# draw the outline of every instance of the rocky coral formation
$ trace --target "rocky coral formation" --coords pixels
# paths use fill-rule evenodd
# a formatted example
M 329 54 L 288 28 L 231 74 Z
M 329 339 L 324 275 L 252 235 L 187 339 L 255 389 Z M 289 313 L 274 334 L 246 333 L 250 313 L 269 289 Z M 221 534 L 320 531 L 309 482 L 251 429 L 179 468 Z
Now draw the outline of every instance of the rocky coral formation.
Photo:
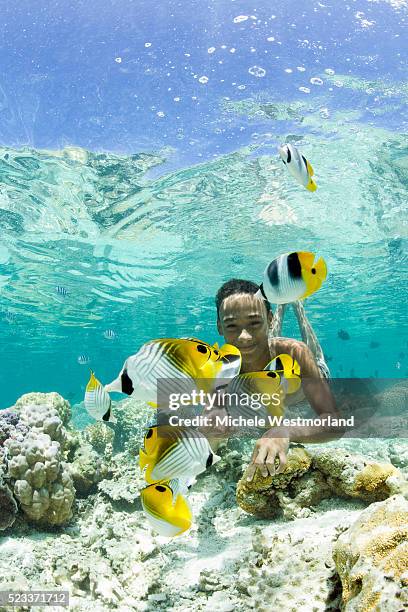
M 2 459 L 4 460 L 5 449 L 4 444 L 7 439 L 15 439 L 22 440 L 28 431 L 28 427 L 24 424 L 22 422 L 19 416 L 10 410 L 2 410 L 0 413 L 0 466 L 2 463 Z
M 404 440 L 390 440 L 388 446 L 390 461 L 404 472 L 408 472 L 408 446 Z
M 8 452 L 8 470 L 7 475 L 11 482 L 14 495 L 20 503 L 21 509 L 30 520 L 50 525 L 60 525 L 68 521 L 72 515 L 72 509 L 75 493 L 71 477 L 66 464 L 61 459 L 60 444 L 52 440 L 48 434 L 29 432 L 23 441 L 11 440 L 6 441 Z
M 118 453 L 112 457 L 109 467 L 111 471 L 109 475 L 109 479 L 102 480 L 98 485 L 98 490 L 102 492 L 110 500 L 116 502 L 124 502 L 133 504 L 140 498 L 140 490 L 146 486 L 144 477 L 139 467 L 137 458 L 131 457 L 126 453 Z
M 69 465 L 69 470 L 77 493 L 82 496 L 88 495 L 92 492 L 96 491 L 96 487 L 98 483 L 112 475 L 112 470 L 108 464 L 100 457 L 90 444 L 84 443 L 79 446 L 74 454 L 72 461 Z
M 312 450 L 295 447 L 289 451 L 287 464 L 284 473 L 263 478 L 258 470 L 252 481 L 248 482 L 245 473 L 237 486 L 237 503 L 247 512 L 261 517 L 270 518 L 282 513 L 287 518 L 308 516 L 312 508 L 325 498 L 333 496 L 356 498 L 369 503 L 385 499 L 391 495 L 406 490 L 408 484 L 402 473 L 391 464 L 371 462 L 361 455 L 351 453 L 343 449 L 320 449 Z
M 318 539 L 311 540 L 306 528 L 304 534 L 274 533 L 267 537 L 264 528 L 259 527 L 254 530 L 252 538 L 252 550 L 246 554 L 238 568 L 235 588 L 244 595 L 249 609 L 254 609 L 260 612 L 268 612 L 272 610 L 313 610 L 317 612 L 338 611 L 341 592 L 339 581 L 331 555 L 333 542 L 338 537 L 338 530 L 325 528 Z
M 64 426 L 66 426 L 71 418 L 71 408 L 70 403 L 59 394 L 55 392 L 45 393 L 35 392 L 25 394 L 18 399 L 12 409 L 15 413 L 20 413 L 22 408 L 26 406 L 31 406 L 35 405 L 48 406 L 52 408 L 56 411 Z
M 115 435 L 115 430 L 108 424 L 102 421 L 98 421 L 90 425 L 89 425 L 84 429 L 83 434 L 84 439 L 94 448 L 97 453 L 104 455 L 109 444 L 112 447 Z
M 9 527 L 14 523 L 18 510 L 17 504 L 13 494 L 5 479 L 7 471 L 7 449 L 6 442 L 9 440 L 22 441 L 28 433 L 28 428 L 22 424 L 18 415 L 9 410 L 2 410 L 0 413 L 0 531 Z
M 342 449 L 319 449 L 311 452 L 313 459 L 313 468 L 321 472 L 324 476 L 330 489 L 342 496 L 359 498 L 369 503 L 383 500 L 404 488 L 405 480 L 401 472 L 390 463 L 369 462 L 365 456 L 355 453 L 346 452 Z
M 19 418 L 21 423 L 27 427 L 32 434 L 39 433 L 48 435 L 54 441 L 59 443 L 63 451 L 66 440 L 66 430 L 58 413 L 57 409 L 48 404 L 30 404 L 26 403 L 19 408 Z
M 376 610 L 395 611 L 408 609 L 408 502 L 401 496 L 393 496 L 385 501 L 373 504 L 363 511 L 357 521 L 346 531 L 340 535 L 334 547 L 333 556 L 342 584 L 342 599 L 343 609 L 347 612 Z
M 133 398 L 127 398 L 115 404 L 113 412 L 117 421 L 116 428 L 116 433 L 113 445 L 114 450 L 120 452 L 125 451 L 137 458 L 139 450 L 143 443 L 145 432 L 149 425 L 155 421 L 156 417 L 156 411 L 144 402 Z
M 5 482 L 4 482 L 0 472 L 0 531 L 1 531 L 13 525 L 18 511 L 18 507 L 12 492 L 8 486 Z
M 19 414 L 14 417 L 18 419 L 20 429 L 24 427 L 24 435 L 16 436 L 9 436 L 4 443 L 7 459 L 7 470 L 5 474 L 14 495 L 24 513 L 30 520 L 51 525 L 61 525 L 70 519 L 72 515 L 72 506 L 75 494 L 71 477 L 66 464 L 63 460 L 61 449 L 66 441 L 66 433 L 56 409 L 48 405 L 39 405 L 23 404 L 20 408 Z

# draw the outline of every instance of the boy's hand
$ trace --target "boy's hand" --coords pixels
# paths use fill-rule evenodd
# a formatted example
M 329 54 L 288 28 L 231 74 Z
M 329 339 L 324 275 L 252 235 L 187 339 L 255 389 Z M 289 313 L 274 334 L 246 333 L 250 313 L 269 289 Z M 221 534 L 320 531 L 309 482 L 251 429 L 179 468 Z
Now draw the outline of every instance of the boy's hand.
M 246 471 L 247 481 L 252 481 L 253 478 L 257 469 L 259 469 L 263 477 L 271 476 L 283 472 L 286 464 L 286 456 L 289 445 L 289 438 L 273 438 L 264 436 L 257 441 L 252 455 L 251 462 Z M 279 467 L 275 471 L 275 460 L 279 459 Z

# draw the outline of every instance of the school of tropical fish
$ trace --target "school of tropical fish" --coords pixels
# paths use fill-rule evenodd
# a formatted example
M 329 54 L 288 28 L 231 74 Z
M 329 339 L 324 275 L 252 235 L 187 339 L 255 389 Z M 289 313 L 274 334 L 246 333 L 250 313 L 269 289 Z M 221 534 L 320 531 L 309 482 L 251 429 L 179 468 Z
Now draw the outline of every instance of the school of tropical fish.
M 84 403 L 86 409 L 93 418 L 115 423 L 109 392 L 120 392 L 146 402 L 154 408 L 162 408 L 158 396 L 158 382 L 165 398 L 170 393 L 190 393 L 194 390 L 208 392 L 223 388 L 229 393 L 244 394 L 264 393 L 279 398 L 279 402 L 267 403 L 264 407 L 269 414 L 282 415 L 285 396 L 298 390 L 301 384 L 299 364 L 289 355 L 283 354 L 274 358 L 263 371 L 241 374 L 241 352 L 233 345 L 214 346 L 195 338 L 163 338 L 149 341 L 142 346 L 137 353 L 128 357 L 116 379 L 103 387 L 92 372 L 86 389 Z M 186 495 L 198 476 L 221 459 L 212 450 L 207 438 L 195 428 L 155 425 L 147 430 L 139 457 L 140 467 L 144 472 L 147 485 L 141 492 L 142 507 L 153 530 L 162 536 L 172 537 L 182 534 L 191 527 L 194 518 Z M 316 261 L 315 254 L 308 252 L 293 252 L 278 256 L 267 266 L 257 296 L 275 304 L 284 304 L 310 296 L 320 288 L 327 275 L 326 264 L 322 257 Z M 314 173 L 312 166 L 293 144 L 280 147 L 279 152 L 282 160 L 294 178 L 310 192 L 318 188 L 312 177 Z M 104 337 L 112 341 L 116 336 L 115 330 L 105 330 Z M 77 359 L 80 364 L 90 363 L 88 356 L 82 355 Z M 57 293 L 65 297 L 69 292 L 58 286 Z M 247 414 L 240 405 L 238 400 L 236 407 L 241 414 Z
M 144 400 L 148 397 L 150 405 L 157 407 L 157 403 L 150 401 L 158 377 L 171 373 L 168 392 L 173 392 L 178 382 L 188 380 L 191 388 L 215 391 L 219 382 L 228 393 L 278 393 L 281 401 L 279 406 L 282 412 L 285 395 L 296 391 L 301 385 L 299 364 L 289 355 L 284 354 L 276 357 L 267 365 L 264 371 L 239 375 L 241 360 L 240 350 L 230 345 L 212 346 L 197 339 L 158 339 L 143 345 L 138 353 L 127 360 L 118 378 L 104 387 L 92 372 L 86 389 L 84 403 L 86 409 L 93 418 L 115 423 L 109 391 L 119 391 Z M 172 537 L 179 535 L 189 529 L 193 519 L 191 509 L 186 496 L 190 488 L 196 481 L 196 477 L 221 459 L 212 450 L 209 442 L 203 433 L 191 427 L 178 427 L 167 425 L 155 425 L 148 428 L 139 456 L 140 467 L 144 472 L 147 485 L 141 492 L 142 506 L 148 521 L 154 531 L 163 536 Z M 266 404 L 266 408 L 272 415 L 280 412 Z
M 123 393 L 148 403 L 153 408 L 168 408 L 169 393 L 213 392 L 219 390 L 233 394 L 266 394 L 280 400 L 264 404 L 265 412 L 274 415 L 283 414 L 285 395 L 297 392 L 301 384 L 301 374 L 298 362 L 287 354 L 278 355 L 260 372 L 240 373 L 242 359 L 239 349 L 230 344 L 212 345 L 194 337 L 154 339 L 143 344 L 137 353 L 128 357 L 118 375 L 111 383 L 103 386 L 92 371 L 85 393 L 84 406 L 93 418 L 107 422 L 115 423 L 109 392 Z M 178 427 L 167 425 L 156 425 L 148 428 L 139 457 L 140 468 L 144 471 L 147 486 L 141 492 L 142 505 L 149 524 L 160 535 L 171 537 L 182 534 L 191 527 L 193 517 L 186 495 L 198 476 L 221 459 L 212 450 L 208 439 L 199 430 L 189 427 Z M 327 276 L 327 268 L 323 258 L 317 259 L 314 253 L 300 251 L 281 255 L 267 266 L 257 296 L 276 304 L 283 304 L 309 296 L 319 289 Z M 105 338 L 112 340 L 117 336 L 113 330 L 105 330 Z M 81 355 L 78 361 L 82 364 L 90 363 L 89 356 Z M 239 399 L 235 407 L 241 415 L 249 411 L 241 407 Z M 162 395 L 158 392 L 159 385 Z

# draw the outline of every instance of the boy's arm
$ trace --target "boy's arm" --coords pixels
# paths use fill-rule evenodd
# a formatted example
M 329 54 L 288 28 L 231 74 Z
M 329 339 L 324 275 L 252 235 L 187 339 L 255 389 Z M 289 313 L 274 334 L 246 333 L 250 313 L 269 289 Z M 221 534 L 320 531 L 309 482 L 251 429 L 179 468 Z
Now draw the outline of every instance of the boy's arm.
M 290 442 L 323 442 L 338 438 L 344 432 L 336 427 L 336 431 L 323 425 L 319 427 L 309 427 L 273 428 L 269 430 L 256 442 L 250 465 L 247 472 L 247 479 L 251 481 L 258 468 L 263 476 L 271 475 L 282 472 L 286 463 L 286 455 Z M 305 343 L 290 339 L 280 338 L 271 343 L 271 350 L 276 354 L 286 353 L 291 355 L 300 365 L 303 392 L 320 419 L 329 416 L 336 418 L 340 416 L 337 410 L 334 398 L 326 380 L 321 378 L 320 371 L 310 350 Z M 279 459 L 279 468 L 275 470 L 275 459 Z

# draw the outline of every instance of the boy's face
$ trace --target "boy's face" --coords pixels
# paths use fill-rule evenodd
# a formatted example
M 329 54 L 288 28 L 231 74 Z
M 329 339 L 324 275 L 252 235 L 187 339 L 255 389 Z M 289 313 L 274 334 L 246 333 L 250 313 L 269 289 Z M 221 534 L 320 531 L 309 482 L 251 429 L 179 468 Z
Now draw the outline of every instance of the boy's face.
M 217 325 L 219 333 L 224 336 L 226 342 L 235 346 L 240 349 L 242 356 L 242 369 L 247 372 L 249 366 L 263 369 L 266 363 L 262 366 L 263 361 L 269 357 L 268 331 L 272 316 L 267 310 L 262 300 L 250 294 L 234 294 L 224 299 L 219 310 L 219 319 Z

